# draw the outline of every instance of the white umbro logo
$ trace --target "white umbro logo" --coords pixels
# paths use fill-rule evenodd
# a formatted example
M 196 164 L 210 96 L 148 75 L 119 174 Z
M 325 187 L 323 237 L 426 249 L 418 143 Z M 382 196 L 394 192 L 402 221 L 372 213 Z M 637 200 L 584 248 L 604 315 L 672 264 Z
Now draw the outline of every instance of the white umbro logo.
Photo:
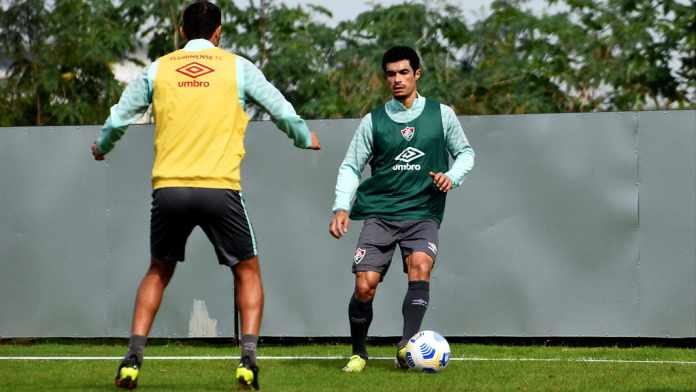
M 411 162 L 426 155 L 425 153 L 413 147 L 408 147 L 402 151 L 394 160 L 402 162 L 404 163 L 398 163 L 393 166 L 391 170 L 398 171 L 421 171 L 421 164 L 411 164 Z
M 428 247 L 436 256 L 437 254 L 437 247 L 434 243 L 430 242 L 428 242 Z
M 422 306 L 427 307 L 428 303 L 429 302 L 423 299 L 414 299 L 413 301 L 412 299 L 411 305 Z
M 408 147 L 402 151 L 394 160 L 399 161 L 406 163 L 408 163 L 425 155 L 423 152 L 413 147 Z

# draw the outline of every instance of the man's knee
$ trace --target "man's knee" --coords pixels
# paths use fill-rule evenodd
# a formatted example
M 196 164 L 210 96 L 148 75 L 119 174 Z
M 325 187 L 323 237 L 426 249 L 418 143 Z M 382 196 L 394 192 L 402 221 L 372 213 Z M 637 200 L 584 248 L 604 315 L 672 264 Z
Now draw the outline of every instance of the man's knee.
M 357 285 L 355 291 L 355 295 L 360 301 L 365 302 L 370 300 L 374 298 L 377 289 L 366 285 Z
M 413 263 L 410 269 L 412 272 L 420 275 L 425 274 L 429 274 L 431 271 L 432 267 L 432 263 L 422 262 L 416 262 L 418 263 Z
M 166 283 L 168 283 L 172 276 L 176 268 L 176 262 L 172 262 L 160 260 L 153 257 L 152 256 L 149 269 L 147 274 L 154 274 L 158 276 Z
M 360 301 L 365 302 L 370 300 L 374 298 L 378 284 L 379 284 L 379 279 L 369 279 L 372 278 L 364 275 L 360 275 L 356 277 L 355 288 L 355 295 Z
M 416 276 L 423 279 L 429 278 L 429 276 L 433 266 L 433 259 L 427 254 L 423 252 L 415 252 L 408 256 L 407 263 L 409 276 Z
M 259 261 L 257 256 L 240 261 L 232 267 L 233 272 L 235 277 L 242 278 L 256 277 L 260 275 Z

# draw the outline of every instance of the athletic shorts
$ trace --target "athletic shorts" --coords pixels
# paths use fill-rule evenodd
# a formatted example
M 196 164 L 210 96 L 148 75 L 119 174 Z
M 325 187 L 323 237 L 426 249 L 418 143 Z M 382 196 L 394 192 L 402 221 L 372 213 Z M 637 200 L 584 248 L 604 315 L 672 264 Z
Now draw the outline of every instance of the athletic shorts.
M 429 219 L 423 220 L 389 221 L 378 218 L 368 218 L 363 224 L 353 261 L 352 269 L 353 273 L 365 271 L 372 271 L 379 272 L 383 278 L 388 271 L 397 243 L 401 252 L 403 269 L 407 273 L 406 257 L 415 252 L 423 252 L 429 255 L 435 263 L 438 250 L 438 235 L 439 225 L 435 220 Z
M 220 264 L 233 266 L 238 262 L 257 255 L 256 242 L 252 226 L 246 211 L 243 198 L 239 192 L 227 189 L 218 189 L 178 187 L 156 189 L 152 195 L 150 244 L 152 257 L 162 261 L 172 262 L 183 261 L 185 257 L 185 248 L 187 239 L 194 228 L 199 225 L 212 244 Z

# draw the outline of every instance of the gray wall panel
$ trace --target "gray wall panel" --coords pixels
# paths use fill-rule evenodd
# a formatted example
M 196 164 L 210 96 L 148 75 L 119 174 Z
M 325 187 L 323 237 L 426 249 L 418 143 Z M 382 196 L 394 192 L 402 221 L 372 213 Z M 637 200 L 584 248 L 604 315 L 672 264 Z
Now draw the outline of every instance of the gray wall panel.
M 105 169 L 89 164 L 89 138 L 84 129 L 47 127 L 23 129 L 3 130 L 0 171 L 2 186 L 0 197 L 3 206 L 0 227 L 1 270 L 0 298 L 3 298 L 0 314 L 0 336 L 67 336 L 102 335 L 108 325 L 105 293 L 102 289 L 107 281 L 104 259 L 100 257 L 106 247 L 106 237 L 102 220 L 104 209 L 100 201 L 105 198 Z
M 631 271 L 635 258 L 635 233 L 633 229 L 636 214 L 634 134 L 632 124 L 623 115 L 598 116 L 567 115 L 563 116 L 520 116 L 513 118 L 505 116 L 462 118 L 477 151 L 477 167 L 462 191 L 454 193 L 448 203 L 447 221 L 442 230 L 443 246 L 453 269 L 443 274 L 448 280 L 444 287 L 455 288 L 461 278 L 465 287 L 452 290 L 451 297 L 461 301 L 461 315 L 450 315 L 452 322 L 444 329 L 447 334 L 501 335 L 595 335 L 632 333 L 632 323 L 627 323 L 636 309 L 633 303 L 636 291 L 635 281 L 615 278 L 623 271 Z M 463 240 L 467 258 L 456 260 Z
M 692 290 L 696 276 L 694 237 L 696 233 L 696 111 L 660 113 L 619 113 L 469 117 L 460 118 L 477 153 L 477 167 L 461 188 L 450 194 L 441 234 L 440 255 L 434 273 L 431 306 L 423 326 L 451 335 L 570 336 L 692 336 L 696 327 L 696 305 Z M 105 164 L 92 161 L 87 148 L 99 127 L 59 128 L 5 128 L 0 133 L 0 201 L 5 208 L 0 213 L 0 336 L 127 336 L 136 288 L 148 265 L 152 127 L 132 126 Z M 310 127 L 319 131 L 323 148 L 320 152 L 298 150 L 269 122 L 252 123 L 248 131 L 243 179 L 245 198 L 258 239 L 267 301 L 262 334 L 269 336 L 344 336 L 348 334 L 346 310 L 353 283 L 350 265 L 361 223 L 355 222 L 347 237 L 337 242 L 327 234 L 336 171 L 359 120 L 310 121 Z M 187 261 L 178 267 L 153 330 L 153 336 L 233 335 L 232 276 L 227 268 L 218 266 L 213 250 L 201 230 L 195 230 L 187 245 Z M 376 298 L 373 335 L 399 335 L 401 321 L 400 306 L 406 286 L 398 255 Z
M 696 254 L 694 242 L 696 234 L 696 111 L 678 111 L 674 112 L 646 112 L 637 115 L 639 127 L 640 183 L 640 260 L 637 272 L 640 280 L 640 301 L 639 334 L 644 335 L 671 336 L 680 337 L 696 335 L 696 296 L 693 291 L 696 286 Z
M 152 162 L 152 143 L 151 126 L 135 126 L 129 128 L 127 133 L 108 157 L 105 163 L 91 162 L 90 165 L 107 165 L 107 196 L 104 201 L 106 212 L 102 222 L 106 225 L 108 246 L 104 255 L 106 262 L 106 271 L 110 278 L 105 288 L 109 303 L 109 335 L 127 336 L 129 331 L 134 299 L 138 284 L 149 263 L 149 213 L 151 186 L 150 181 L 150 170 Z M 166 302 L 162 306 L 164 323 L 156 323 L 152 333 L 162 336 L 168 336 L 160 327 L 164 325 L 171 325 L 169 308 L 172 303 Z

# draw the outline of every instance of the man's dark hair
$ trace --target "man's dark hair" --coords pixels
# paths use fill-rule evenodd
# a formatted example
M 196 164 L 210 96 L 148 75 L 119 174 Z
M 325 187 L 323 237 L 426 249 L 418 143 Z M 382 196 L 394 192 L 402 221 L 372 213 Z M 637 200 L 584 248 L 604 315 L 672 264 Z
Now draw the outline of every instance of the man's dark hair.
M 197 39 L 201 38 L 206 39 L 210 38 L 221 23 L 221 10 L 214 4 L 204 0 L 202 1 L 197 1 L 191 4 L 184 10 L 183 17 L 183 30 L 188 40 Z
M 414 72 L 420 68 L 420 60 L 418 55 L 415 50 L 410 47 L 404 46 L 394 46 L 385 52 L 383 56 L 382 63 L 382 68 L 385 73 L 387 64 L 404 60 L 408 60 Z

